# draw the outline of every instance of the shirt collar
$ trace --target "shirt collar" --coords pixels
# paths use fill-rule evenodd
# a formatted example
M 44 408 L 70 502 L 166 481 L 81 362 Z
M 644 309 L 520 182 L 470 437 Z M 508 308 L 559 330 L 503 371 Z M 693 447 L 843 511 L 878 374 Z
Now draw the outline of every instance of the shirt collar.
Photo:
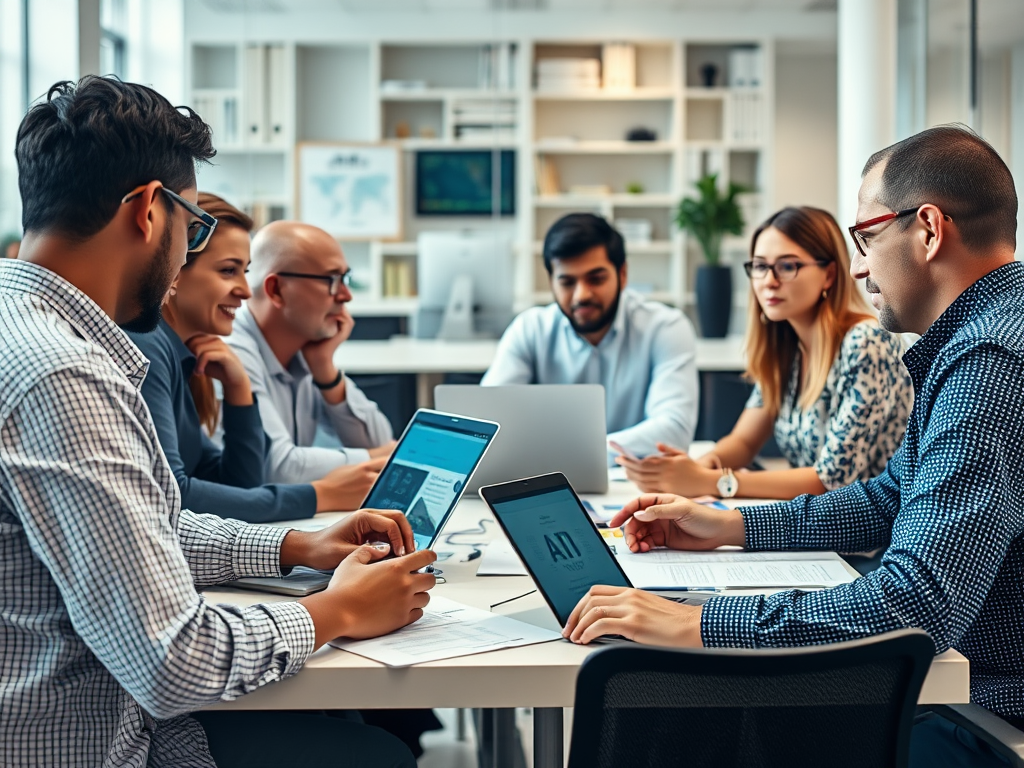
M 236 329 L 239 329 L 251 336 L 255 340 L 264 365 L 271 377 L 278 378 L 292 379 L 299 378 L 308 373 L 308 368 L 301 354 L 295 355 L 287 368 L 282 366 L 266 340 L 253 314 L 249 310 L 247 305 L 243 305 L 236 313 L 234 324 Z
M 157 332 L 163 333 L 168 340 L 186 375 L 186 377 L 190 376 L 195 365 L 196 357 L 191 351 L 173 328 L 168 324 L 164 318 L 161 318 L 159 322 Z
M 927 373 L 938 354 L 960 329 L 985 312 L 989 304 L 1008 293 L 1018 294 L 1024 290 L 1024 264 L 1014 262 L 1002 266 L 985 275 L 968 288 L 954 301 L 905 354 L 903 360 L 908 370 L 916 380 L 919 374 Z
M 103 348 L 122 371 L 136 386 L 140 387 L 148 368 L 148 360 L 122 329 L 92 299 L 73 284 L 57 274 L 39 265 L 24 261 L 0 258 L 0 292 L 36 296 L 71 325 L 84 338 Z

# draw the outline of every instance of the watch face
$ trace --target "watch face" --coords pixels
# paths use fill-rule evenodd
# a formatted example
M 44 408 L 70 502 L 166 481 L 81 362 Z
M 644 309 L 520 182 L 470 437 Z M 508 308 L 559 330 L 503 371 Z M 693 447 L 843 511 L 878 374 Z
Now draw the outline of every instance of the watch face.
M 734 475 L 724 475 L 719 478 L 716 485 L 719 492 L 722 497 L 729 498 L 733 497 L 738 490 L 738 481 Z

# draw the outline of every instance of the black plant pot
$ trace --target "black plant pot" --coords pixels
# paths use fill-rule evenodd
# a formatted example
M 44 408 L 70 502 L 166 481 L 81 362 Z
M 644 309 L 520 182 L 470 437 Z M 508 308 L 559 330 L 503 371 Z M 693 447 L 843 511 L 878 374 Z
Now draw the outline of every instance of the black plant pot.
M 729 328 L 732 302 L 732 272 L 730 267 L 703 265 L 698 267 L 696 281 L 696 296 L 701 335 L 706 338 L 721 338 L 727 336 Z

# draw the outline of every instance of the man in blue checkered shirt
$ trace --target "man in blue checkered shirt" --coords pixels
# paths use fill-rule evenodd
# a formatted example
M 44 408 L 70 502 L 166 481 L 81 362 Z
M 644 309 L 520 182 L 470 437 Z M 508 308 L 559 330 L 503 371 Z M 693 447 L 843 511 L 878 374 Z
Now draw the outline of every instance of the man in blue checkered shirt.
M 626 524 L 626 541 L 634 552 L 661 545 L 684 549 L 707 549 L 730 543 L 763 550 L 818 549 L 852 552 L 887 546 L 878 569 L 846 585 L 816 592 L 786 591 L 767 597 L 715 597 L 700 607 L 680 605 L 637 591 L 597 586 L 579 603 L 565 631 L 575 641 L 584 643 L 606 633 L 662 645 L 764 648 L 829 643 L 910 627 L 927 630 L 939 651 L 954 647 L 970 659 L 972 699 L 1020 728 L 1024 725 L 1024 391 L 1024 265 L 1014 261 L 1017 199 L 1009 169 L 987 143 L 967 130 L 948 126 L 928 130 L 875 154 L 866 165 L 859 197 L 858 222 L 851 230 L 857 250 L 850 269 L 863 279 L 884 328 L 922 335 L 903 359 L 912 377 L 916 400 L 903 443 L 881 476 L 816 497 L 804 496 L 787 503 L 722 512 L 672 495 L 647 495 L 628 504 L 610 524 Z M 916 726 L 910 755 L 914 766 L 1006 764 L 970 735 L 943 721 Z
M 420 618 L 435 576 L 415 572 L 435 559 L 430 551 L 415 553 L 411 527 L 400 513 L 362 511 L 317 534 L 260 526 L 180 510 L 180 496 L 139 389 L 149 364 L 123 330 L 153 330 L 163 298 L 189 250 L 201 250 L 217 221 L 196 206 L 195 163 L 214 156 L 209 129 L 193 111 L 176 109 L 148 87 L 88 76 L 77 84 L 59 83 L 23 119 L 16 146 L 25 233 L 19 259 L 0 262 L 0 764 L 7 766 L 416 766 L 406 746 L 381 730 L 321 713 L 189 712 L 297 673 L 314 649 L 335 636 L 379 636 Z M 196 588 L 246 576 L 275 576 L 294 564 L 337 569 L 328 590 L 301 600 L 239 608 L 208 603 Z M 404 557 L 379 561 L 389 549 Z

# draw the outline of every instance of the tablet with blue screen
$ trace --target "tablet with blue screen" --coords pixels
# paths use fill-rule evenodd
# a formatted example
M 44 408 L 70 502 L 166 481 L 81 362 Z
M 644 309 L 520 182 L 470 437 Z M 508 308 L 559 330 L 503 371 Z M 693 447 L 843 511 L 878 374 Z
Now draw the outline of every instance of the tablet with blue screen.
M 400 438 L 393 453 L 362 504 L 362 508 L 399 510 L 405 514 L 412 527 L 417 550 L 431 547 L 462 496 L 472 475 L 499 430 L 498 423 L 424 409 L 420 409 L 415 414 Z M 229 582 L 230 586 L 302 597 L 327 587 L 331 573 L 297 567 L 283 577 L 252 577 Z
M 421 409 L 414 416 L 401 437 L 390 459 L 362 504 L 362 508 L 399 510 L 404 512 L 412 527 L 417 549 L 429 548 L 459 501 L 471 477 L 498 431 L 499 425 L 494 422 Z

